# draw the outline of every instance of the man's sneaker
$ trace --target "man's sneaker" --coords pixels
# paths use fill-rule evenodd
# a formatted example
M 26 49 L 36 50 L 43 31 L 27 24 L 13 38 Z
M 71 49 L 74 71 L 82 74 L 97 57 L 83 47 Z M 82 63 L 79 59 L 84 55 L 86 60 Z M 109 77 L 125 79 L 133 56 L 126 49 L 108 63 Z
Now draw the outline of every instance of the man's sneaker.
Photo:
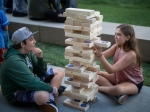
M 121 104 L 123 104 L 126 100 L 128 97 L 128 95 L 120 95 L 118 99 L 118 103 Z
M 58 90 L 59 95 L 60 95 L 65 91 L 66 87 L 62 85 L 61 85 L 59 89 Z
M 58 112 L 58 108 L 56 107 L 56 103 L 52 100 L 50 100 L 50 101 L 43 105 L 40 105 L 40 108 L 44 110 L 44 112 Z

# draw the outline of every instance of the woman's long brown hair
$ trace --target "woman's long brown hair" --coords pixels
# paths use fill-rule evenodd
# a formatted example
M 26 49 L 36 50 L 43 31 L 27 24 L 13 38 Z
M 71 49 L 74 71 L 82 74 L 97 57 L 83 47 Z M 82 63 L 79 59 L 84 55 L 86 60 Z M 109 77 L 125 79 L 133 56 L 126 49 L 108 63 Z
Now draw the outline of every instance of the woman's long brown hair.
M 135 38 L 135 34 L 134 30 L 132 26 L 128 24 L 124 24 L 120 25 L 116 28 L 118 28 L 122 31 L 125 36 L 130 36 L 130 39 L 124 43 L 123 48 L 124 51 L 126 52 L 130 50 L 133 50 L 136 54 L 137 63 L 140 69 L 141 67 L 141 60 L 139 50 L 137 43 L 137 39 Z

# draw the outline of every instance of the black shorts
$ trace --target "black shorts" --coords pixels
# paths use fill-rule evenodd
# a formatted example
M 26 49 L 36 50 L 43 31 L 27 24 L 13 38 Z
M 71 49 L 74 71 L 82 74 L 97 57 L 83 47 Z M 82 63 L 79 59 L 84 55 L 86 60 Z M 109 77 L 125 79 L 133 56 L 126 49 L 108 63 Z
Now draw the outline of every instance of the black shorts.
M 142 83 L 136 84 L 134 85 L 136 85 L 138 89 L 138 92 L 139 94 L 142 88 L 143 84 L 144 81 L 140 82 Z

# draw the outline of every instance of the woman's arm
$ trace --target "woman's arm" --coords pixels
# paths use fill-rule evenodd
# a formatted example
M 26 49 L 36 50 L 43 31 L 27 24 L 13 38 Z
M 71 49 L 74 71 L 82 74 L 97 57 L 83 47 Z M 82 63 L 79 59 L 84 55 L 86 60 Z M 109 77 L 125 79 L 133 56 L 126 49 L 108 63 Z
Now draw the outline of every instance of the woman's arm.
M 117 48 L 117 45 L 116 44 L 114 45 L 110 48 L 106 50 L 103 52 L 102 53 L 106 59 L 107 58 L 112 57 L 114 55 Z
M 134 51 L 130 51 L 126 52 L 124 56 L 116 63 L 113 65 L 112 65 L 106 60 L 106 56 L 107 57 L 114 55 L 115 52 L 117 47 L 116 46 L 118 45 L 113 45 L 110 49 L 103 53 L 100 51 L 102 51 L 102 47 L 97 44 L 95 44 L 95 54 L 97 58 L 101 63 L 105 70 L 109 73 L 113 73 L 119 71 L 132 64 L 135 64 L 136 62 L 136 55 Z
M 136 62 L 136 53 L 135 55 L 134 51 L 128 51 L 130 52 L 126 52 L 126 54 L 117 62 L 113 65 L 112 65 L 108 62 L 104 56 L 102 56 L 99 58 L 98 59 L 101 63 L 105 70 L 109 73 L 113 73 L 119 71 L 132 64 L 135 64 Z

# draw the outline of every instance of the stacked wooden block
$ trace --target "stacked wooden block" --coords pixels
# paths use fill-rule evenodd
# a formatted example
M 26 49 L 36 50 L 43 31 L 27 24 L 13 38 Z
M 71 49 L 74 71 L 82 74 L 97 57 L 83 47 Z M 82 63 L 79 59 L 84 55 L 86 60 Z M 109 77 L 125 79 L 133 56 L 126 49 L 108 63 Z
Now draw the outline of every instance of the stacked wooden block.
M 85 9 L 71 8 L 67 8 L 63 15 L 66 16 L 65 29 L 65 36 L 70 37 L 72 37 L 65 40 L 65 43 L 70 45 L 65 48 L 65 59 L 69 59 L 69 64 L 65 66 L 65 75 L 67 78 L 64 83 L 71 85 L 65 90 L 65 95 L 71 98 L 72 99 L 66 99 L 63 104 L 80 110 L 85 111 L 89 108 L 89 105 L 84 102 L 94 101 L 96 100 L 96 96 L 98 92 L 98 87 L 95 83 L 98 79 L 99 78 L 97 74 L 100 69 L 100 66 L 96 64 L 94 50 L 94 42 L 99 44 L 103 47 L 108 47 L 112 44 L 111 43 L 107 41 L 102 41 L 100 37 L 98 37 L 102 32 L 102 22 L 103 16 L 97 11 Z

